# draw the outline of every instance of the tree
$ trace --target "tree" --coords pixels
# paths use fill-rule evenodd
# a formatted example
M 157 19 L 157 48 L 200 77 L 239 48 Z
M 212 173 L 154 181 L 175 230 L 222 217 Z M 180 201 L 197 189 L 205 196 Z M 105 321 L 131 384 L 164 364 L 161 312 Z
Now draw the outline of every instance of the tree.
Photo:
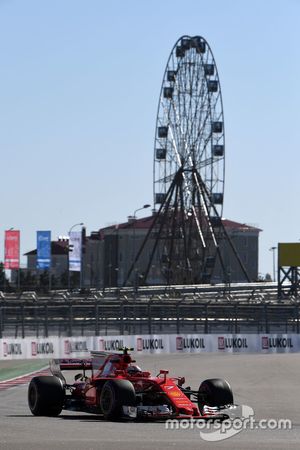
M 6 276 L 3 262 L 0 262 L 0 289 L 3 289 L 1 290 L 6 291 L 9 287 L 9 281 L 7 277 Z

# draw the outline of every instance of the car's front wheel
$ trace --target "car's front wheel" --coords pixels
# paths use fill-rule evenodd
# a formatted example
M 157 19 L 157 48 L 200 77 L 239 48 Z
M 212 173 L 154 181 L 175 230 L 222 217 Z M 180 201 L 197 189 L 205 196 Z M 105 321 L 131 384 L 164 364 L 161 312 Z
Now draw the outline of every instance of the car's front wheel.
M 123 406 L 136 406 L 136 397 L 134 388 L 131 382 L 127 380 L 108 380 L 103 386 L 101 391 L 100 398 L 100 407 L 105 419 L 113 420 L 117 419 L 121 417 L 123 412 L 122 409 Z
M 233 398 L 233 394 L 231 388 L 229 384 L 226 380 L 220 379 L 214 378 L 216 379 L 208 379 L 202 382 L 199 388 L 198 393 L 198 405 L 201 412 L 204 405 L 211 406 L 216 406 L 216 407 L 228 405 L 234 403 Z

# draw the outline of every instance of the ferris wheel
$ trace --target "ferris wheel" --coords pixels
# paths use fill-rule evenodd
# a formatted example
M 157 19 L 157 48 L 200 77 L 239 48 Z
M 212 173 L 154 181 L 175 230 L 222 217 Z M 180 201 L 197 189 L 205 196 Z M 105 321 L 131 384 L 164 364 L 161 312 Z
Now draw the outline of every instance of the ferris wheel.
M 193 37 L 183 36 L 177 41 L 172 50 L 165 70 L 160 94 L 156 125 L 154 152 L 154 204 L 159 205 L 165 201 L 166 195 L 178 170 L 182 169 L 184 176 L 184 200 L 181 206 L 187 213 L 192 211 L 193 203 L 194 170 L 198 172 L 205 186 L 209 198 L 207 215 L 211 216 L 222 216 L 224 193 L 225 159 L 225 146 L 224 123 L 221 89 L 217 68 L 212 52 L 207 42 L 200 36 Z
M 220 243 L 222 239 L 230 239 L 222 222 L 225 173 L 225 137 L 223 107 L 221 88 L 216 63 L 210 47 L 205 39 L 199 36 L 182 36 L 175 44 L 168 59 L 163 78 L 159 99 L 155 130 L 153 176 L 153 190 L 155 210 L 153 222 L 129 271 L 126 281 L 132 282 L 132 274 L 137 271 L 144 284 L 156 284 L 165 281 L 169 284 L 211 283 L 217 260 L 224 274 L 226 270 L 221 256 Z M 242 264 L 231 242 L 229 243 L 240 264 Z

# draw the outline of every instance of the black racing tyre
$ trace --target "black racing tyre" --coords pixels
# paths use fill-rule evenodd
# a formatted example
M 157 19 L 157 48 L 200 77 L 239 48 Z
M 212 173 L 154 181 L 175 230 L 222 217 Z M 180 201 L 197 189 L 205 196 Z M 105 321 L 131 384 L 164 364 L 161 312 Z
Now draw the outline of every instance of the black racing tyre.
M 101 391 L 100 398 L 100 407 L 105 419 L 113 420 L 117 419 L 121 417 L 123 412 L 122 410 L 122 406 L 136 406 L 136 397 L 134 388 L 131 382 L 127 380 L 108 380 L 103 386 Z
M 57 416 L 61 413 L 63 406 L 65 397 L 65 393 L 64 388 L 62 382 L 58 377 L 52 376 L 38 376 L 33 378 L 30 382 L 28 390 L 28 404 L 31 411 L 33 415 L 40 416 Z
M 217 406 L 217 407 L 226 405 L 233 404 L 233 394 L 231 388 L 229 384 L 226 380 L 220 379 L 207 379 L 201 383 L 198 392 L 198 405 L 201 412 L 204 405 L 211 406 Z

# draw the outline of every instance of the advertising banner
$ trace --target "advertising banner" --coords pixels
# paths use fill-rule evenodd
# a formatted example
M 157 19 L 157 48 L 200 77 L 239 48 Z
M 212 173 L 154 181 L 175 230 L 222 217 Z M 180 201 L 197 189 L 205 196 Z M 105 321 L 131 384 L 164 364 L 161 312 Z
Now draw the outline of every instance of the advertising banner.
M 5 360 L 6 359 L 10 360 L 13 359 L 26 359 L 30 358 L 30 356 L 27 352 L 27 344 L 26 340 L 18 339 L 2 339 L 4 340 L 0 340 L 0 344 L 1 350 L 0 354 L 1 358 Z
M 89 351 L 94 350 L 93 343 L 93 337 L 87 337 L 75 338 L 67 337 L 61 339 L 60 344 L 60 356 L 67 358 L 84 357 L 89 358 Z
M 49 269 L 51 265 L 51 231 L 37 231 L 37 269 Z
M 215 351 L 235 353 L 259 352 L 259 342 L 258 335 L 250 334 L 243 334 L 239 335 L 231 334 L 226 334 L 220 335 L 215 336 L 217 347 Z
M 136 352 L 151 353 L 169 353 L 170 351 L 169 345 L 170 341 L 170 335 L 141 335 L 135 337 L 135 343 L 133 346 Z
M 214 344 L 214 340 L 211 335 L 203 334 L 191 334 L 185 335 L 170 335 L 170 352 L 195 353 L 207 352 L 216 351 Z
M 69 257 L 69 270 L 72 271 L 80 271 L 81 269 L 81 261 L 82 239 L 82 235 L 81 231 L 72 231 L 69 235 L 69 244 L 70 248 Z
M 285 353 L 300 352 L 300 335 L 296 334 L 270 334 L 268 335 L 259 335 L 259 342 L 258 351 L 265 353 Z
M 5 269 L 19 269 L 20 263 L 20 230 L 5 230 L 5 254 L 4 265 Z
M 125 336 L 120 335 L 116 336 L 108 336 L 98 337 L 95 348 L 95 350 L 104 351 L 120 351 L 121 349 L 126 347 L 129 348 L 133 347 L 133 344 L 134 336 Z
M 179 353 L 201 353 L 205 352 L 226 353 L 292 353 L 300 352 L 300 334 L 242 334 L 238 335 L 228 334 L 221 335 L 197 334 L 183 334 L 181 335 L 123 335 L 103 336 L 59 337 L 37 338 L 33 337 L 23 338 L 6 338 L 0 339 L 0 360 L 15 359 L 89 358 L 91 350 L 95 350 L 103 352 L 121 352 L 125 347 L 132 348 L 135 355 Z
M 48 338 L 32 338 L 30 341 L 30 347 L 28 353 L 30 354 L 30 358 L 48 358 L 50 359 L 59 356 L 59 337 L 50 337 Z

